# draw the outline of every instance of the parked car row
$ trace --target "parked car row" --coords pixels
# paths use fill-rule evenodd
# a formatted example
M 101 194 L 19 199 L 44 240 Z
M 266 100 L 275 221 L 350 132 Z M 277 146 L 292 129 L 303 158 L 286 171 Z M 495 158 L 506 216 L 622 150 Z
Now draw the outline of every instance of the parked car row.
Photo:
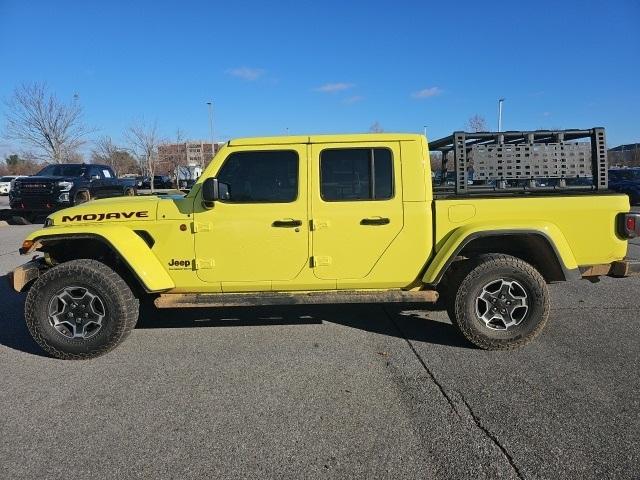
M 640 168 L 615 168 L 613 169 L 609 169 L 609 188 L 617 192 L 627 194 L 632 205 L 640 204 Z
M 173 180 L 169 176 L 165 175 L 153 175 L 153 189 L 170 189 L 175 187 Z M 151 177 L 140 177 L 142 180 L 142 189 L 151 189 Z

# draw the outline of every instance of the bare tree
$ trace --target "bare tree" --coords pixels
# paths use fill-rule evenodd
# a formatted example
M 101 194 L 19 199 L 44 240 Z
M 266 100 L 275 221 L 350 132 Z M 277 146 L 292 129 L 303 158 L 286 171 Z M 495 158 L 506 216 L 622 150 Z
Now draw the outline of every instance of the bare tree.
M 384 130 L 380 123 L 377 121 L 376 121 L 370 126 L 369 131 L 369 132 L 374 133 L 380 133 L 384 132 Z
M 76 95 L 72 101 L 65 103 L 61 101 L 53 94 L 49 93 L 45 84 L 34 83 L 21 85 L 5 103 L 6 109 L 6 123 L 4 135 L 7 139 L 16 140 L 35 150 L 39 159 L 55 163 L 65 163 L 77 150 L 84 142 L 84 138 L 91 131 L 85 125 L 83 119 L 83 111 Z
M 187 150 L 186 152 L 184 133 L 179 127 L 176 132 L 174 141 L 172 145 L 168 145 L 162 146 L 160 150 L 162 152 L 160 160 L 166 167 L 169 174 L 173 176 L 177 188 L 179 188 L 179 183 L 180 173 L 184 173 L 187 162 Z
M 143 120 L 134 122 L 127 130 L 125 136 L 131 147 L 131 149 L 136 155 L 145 173 L 150 177 L 151 191 L 154 192 L 153 178 L 158 161 L 158 147 L 161 142 L 157 129 L 157 123 L 155 120 L 152 124 L 148 124 Z
M 115 144 L 110 136 L 102 136 L 95 141 L 92 151 L 91 159 L 93 163 L 98 163 L 110 166 L 118 176 L 127 173 L 133 173 L 139 171 L 135 159 L 126 149 Z
M 485 118 L 475 113 L 467 122 L 466 127 L 469 131 L 474 132 L 483 132 L 488 131 L 488 127 Z

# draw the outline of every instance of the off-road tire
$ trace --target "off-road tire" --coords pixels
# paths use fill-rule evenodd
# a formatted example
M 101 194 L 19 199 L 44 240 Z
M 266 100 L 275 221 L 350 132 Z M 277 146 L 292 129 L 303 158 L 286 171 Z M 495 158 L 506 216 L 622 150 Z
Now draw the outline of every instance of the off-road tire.
M 90 194 L 89 192 L 85 191 L 80 191 L 75 194 L 73 204 L 75 205 L 79 205 L 87 202 L 91 199 Z
M 456 290 L 453 310 L 450 314 L 451 320 L 468 341 L 481 348 L 488 350 L 508 350 L 520 347 L 532 341 L 543 329 L 548 319 L 550 304 L 547 285 L 541 274 L 531 264 L 512 256 L 501 254 L 487 254 L 465 261 L 464 270 L 456 272 L 456 278 L 461 272 L 465 272 Z M 527 295 L 528 311 L 520 323 L 503 330 L 490 329 L 479 317 L 476 308 L 476 302 L 484 286 L 494 280 L 505 279 L 514 280 L 522 286 Z
M 127 284 L 119 275 L 106 265 L 95 260 L 81 259 L 63 263 L 50 269 L 40 276 L 29 291 L 25 305 L 25 321 L 34 340 L 48 353 L 57 358 L 77 360 L 95 358 L 110 351 L 122 342 L 136 325 L 139 311 L 139 302 Z M 104 306 L 104 316 L 100 329 L 91 338 L 67 338 L 52 326 L 49 317 L 49 305 L 52 298 L 63 289 L 70 286 L 76 286 L 87 289 L 99 297 Z
M 472 267 L 472 261 L 468 260 L 460 260 L 452 263 L 445 273 L 437 287 L 439 295 L 438 306 L 446 310 L 448 315 L 453 323 L 455 314 L 455 303 L 456 297 L 460 284 L 464 278 L 469 272 Z
M 124 196 L 135 196 L 136 194 L 135 189 L 133 188 L 126 188 L 124 191 Z

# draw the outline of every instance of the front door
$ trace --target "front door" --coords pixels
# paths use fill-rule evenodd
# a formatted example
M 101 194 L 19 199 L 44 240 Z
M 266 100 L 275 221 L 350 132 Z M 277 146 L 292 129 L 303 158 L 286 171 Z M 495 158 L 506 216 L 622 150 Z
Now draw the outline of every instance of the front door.
M 307 189 L 307 168 L 306 145 L 283 145 L 278 148 L 244 147 L 240 150 L 232 147 L 225 149 L 226 157 L 213 159 L 220 164 L 216 176 L 220 182 L 226 183 L 229 188 L 229 198 L 215 202 L 213 208 L 207 210 L 198 206 L 194 217 L 196 264 L 198 278 L 208 282 L 221 282 L 224 291 L 270 290 L 272 281 L 284 281 L 293 279 L 308 265 L 309 255 Z
M 312 263 L 316 277 L 323 279 L 334 279 L 338 280 L 359 279 L 366 277 L 403 227 L 403 207 L 401 193 L 401 172 L 399 142 L 372 143 L 332 144 L 312 145 L 311 153 L 312 171 Z
M 98 165 L 92 165 L 89 167 L 89 171 L 88 175 L 90 180 L 90 193 L 92 198 L 104 198 L 108 196 L 109 188 L 104 177 L 102 170 Z

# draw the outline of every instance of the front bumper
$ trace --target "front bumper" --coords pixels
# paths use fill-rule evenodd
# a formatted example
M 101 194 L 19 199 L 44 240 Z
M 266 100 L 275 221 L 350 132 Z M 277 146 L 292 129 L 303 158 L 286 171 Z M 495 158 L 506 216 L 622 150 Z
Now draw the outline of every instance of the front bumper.
M 48 268 L 43 258 L 36 258 L 18 267 L 8 274 L 8 279 L 13 289 L 17 292 L 22 292 L 27 285 L 36 280 L 45 269 Z

